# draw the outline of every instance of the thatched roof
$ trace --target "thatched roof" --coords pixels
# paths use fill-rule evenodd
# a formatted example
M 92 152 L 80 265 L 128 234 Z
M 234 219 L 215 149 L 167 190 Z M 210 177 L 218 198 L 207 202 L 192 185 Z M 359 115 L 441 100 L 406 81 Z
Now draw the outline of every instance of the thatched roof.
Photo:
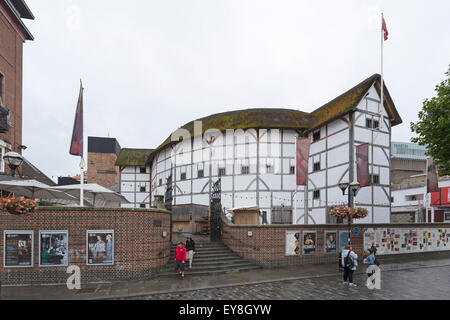
M 123 148 L 120 152 L 115 164 L 117 166 L 145 166 L 148 158 L 151 153 L 152 153 L 153 149 L 141 149 Z
M 354 110 L 372 85 L 375 85 L 375 89 L 379 92 L 382 77 L 378 74 L 374 74 L 346 92 L 312 112 L 308 113 L 297 110 L 277 108 L 265 108 L 247 109 L 214 114 L 188 123 L 180 128 L 188 131 L 193 138 L 194 134 L 194 121 L 202 121 L 202 130 L 201 134 L 205 133 L 208 129 L 216 129 L 223 131 L 230 129 L 266 128 L 295 129 L 303 131 L 311 131 L 348 113 L 349 111 Z M 393 103 L 385 84 L 384 91 L 385 98 L 384 104 L 391 119 L 392 126 L 402 123 L 402 121 Z M 171 139 L 171 135 L 149 155 L 149 161 L 161 150 L 167 146 L 174 143 Z

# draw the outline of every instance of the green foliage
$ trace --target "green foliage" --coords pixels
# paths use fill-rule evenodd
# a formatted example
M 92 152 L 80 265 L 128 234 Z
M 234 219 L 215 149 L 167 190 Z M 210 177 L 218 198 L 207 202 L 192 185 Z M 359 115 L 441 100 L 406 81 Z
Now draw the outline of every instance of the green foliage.
M 450 175 L 450 67 L 446 73 L 447 78 L 437 85 L 435 89 L 437 96 L 430 99 L 426 99 L 423 103 L 423 107 L 418 115 L 419 121 L 415 123 L 411 122 L 411 130 L 419 136 L 411 138 L 411 142 L 427 147 L 427 155 L 431 156 L 438 168 L 439 176 Z

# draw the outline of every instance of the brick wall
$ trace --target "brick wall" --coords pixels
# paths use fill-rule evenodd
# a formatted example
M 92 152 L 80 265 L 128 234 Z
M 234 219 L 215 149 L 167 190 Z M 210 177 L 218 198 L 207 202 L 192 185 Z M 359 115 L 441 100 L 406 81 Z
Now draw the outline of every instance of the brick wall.
M 78 265 L 81 270 L 81 276 L 82 282 L 123 280 L 128 279 L 143 279 L 151 277 L 164 265 L 169 261 L 170 239 L 169 235 L 163 237 L 163 230 L 169 234 L 170 222 L 170 212 L 157 209 L 83 208 L 39 208 L 37 212 L 31 215 L 23 216 L 16 216 L 0 211 L 0 279 L 2 284 L 28 284 L 51 283 L 65 283 L 69 275 L 66 271 L 67 267 L 39 267 L 39 231 L 68 230 L 69 240 L 69 265 Z M 33 254 L 33 268 L 4 268 L 4 230 L 32 230 L 34 235 Z M 114 230 L 114 265 L 86 265 L 86 230 Z
M 6 133 L 0 134 L 0 139 L 11 145 L 13 151 L 21 153 L 21 149 L 17 146 L 22 144 L 22 58 L 23 42 L 21 38 L 12 27 L 4 15 L 0 12 L 0 73 L 4 76 L 3 91 L 4 89 L 3 99 L 3 103 L 10 111 L 10 121 L 12 125 Z M 5 168 L 8 173 L 10 168 Z M 6 152 L 11 151 L 7 148 Z
M 88 152 L 88 166 L 87 175 L 88 183 L 96 183 L 105 187 L 110 187 L 119 184 L 120 174 L 119 167 L 114 166 L 117 159 L 117 155 L 113 153 L 106 153 Z
M 226 220 L 226 218 L 222 218 L 222 233 L 224 243 L 233 251 L 243 258 L 251 260 L 265 267 L 285 266 L 307 264 L 330 263 L 337 263 L 339 258 L 339 253 L 325 253 L 325 231 L 344 231 L 348 231 L 347 224 L 327 225 L 252 225 L 247 226 L 229 224 Z M 302 254 L 294 256 L 286 256 L 286 230 L 299 231 L 316 231 L 316 254 L 312 255 L 306 255 Z M 399 224 L 361 225 L 352 225 L 352 227 L 358 226 L 359 232 L 357 235 L 351 234 L 351 244 L 353 249 L 359 256 L 363 256 L 363 241 L 364 231 L 368 228 L 425 228 L 430 227 L 430 224 Z M 432 224 L 433 228 L 450 228 L 450 224 Z M 424 254 L 422 253 L 407 253 L 403 255 Z M 248 236 L 248 231 L 252 231 L 252 236 Z

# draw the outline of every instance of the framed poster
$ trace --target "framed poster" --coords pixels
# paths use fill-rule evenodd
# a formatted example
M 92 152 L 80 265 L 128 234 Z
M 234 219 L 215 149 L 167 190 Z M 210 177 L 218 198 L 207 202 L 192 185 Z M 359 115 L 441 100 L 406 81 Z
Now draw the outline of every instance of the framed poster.
M 345 247 L 346 246 L 349 244 L 350 240 L 350 236 L 348 231 L 340 231 L 339 234 L 339 253 L 341 253 Z
M 325 253 L 336 253 L 337 251 L 337 231 L 325 231 L 324 247 Z
M 39 231 L 39 266 L 43 267 L 48 266 L 68 266 L 68 231 Z
M 34 236 L 33 231 L 24 231 L 4 230 L 4 254 L 3 259 L 5 268 L 10 267 L 33 267 L 33 252 Z
M 303 254 L 307 255 L 316 254 L 316 231 L 303 231 Z
M 286 250 L 285 255 L 287 256 L 300 255 L 301 251 L 300 250 L 301 232 L 296 230 L 287 230 L 286 233 Z
M 87 230 L 87 265 L 110 265 L 114 264 L 114 230 Z

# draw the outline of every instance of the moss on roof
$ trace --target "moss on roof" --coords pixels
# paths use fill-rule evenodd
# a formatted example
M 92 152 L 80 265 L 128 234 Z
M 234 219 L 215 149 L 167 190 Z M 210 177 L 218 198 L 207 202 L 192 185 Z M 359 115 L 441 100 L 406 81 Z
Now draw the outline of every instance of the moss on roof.
M 180 128 L 188 130 L 191 136 L 194 137 L 194 121 L 201 121 L 202 125 L 202 134 L 209 129 L 217 129 L 223 131 L 229 129 L 268 128 L 274 128 L 307 129 L 313 124 L 315 120 L 310 114 L 297 110 L 289 109 L 256 108 L 226 112 L 211 115 L 188 123 Z M 152 153 L 156 153 L 163 148 L 171 143 L 171 135 L 158 147 Z
M 223 131 L 230 129 L 266 128 L 295 129 L 312 130 L 346 114 L 351 110 L 356 108 L 358 104 L 364 97 L 364 95 L 375 82 L 379 84 L 381 76 L 378 74 L 374 74 L 349 90 L 311 113 L 307 113 L 297 110 L 276 108 L 266 108 L 246 109 L 215 114 L 196 120 L 202 122 L 202 134 L 209 129 L 217 129 Z M 391 101 L 390 96 L 384 85 L 386 95 L 390 101 L 392 105 L 387 111 L 393 119 L 392 126 L 401 123 L 401 119 Z M 172 143 L 170 135 L 166 140 L 151 153 L 147 161 L 149 161 L 162 149 Z M 179 128 L 188 130 L 192 137 L 194 135 L 194 120 Z
M 148 158 L 154 149 L 141 149 L 123 148 L 120 152 L 115 164 L 117 166 L 143 166 L 145 165 Z
M 311 129 L 316 128 L 334 119 L 347 113 L 351 110 L 354 109 L 361 100 L 363 96 L 370 88 L 378 77 L 379 79 L 381 75 L 375 74 L 374 75 L 365 80 L 354 87 L 311 113 L 315 118 L 316 120 L 314 124 Z

